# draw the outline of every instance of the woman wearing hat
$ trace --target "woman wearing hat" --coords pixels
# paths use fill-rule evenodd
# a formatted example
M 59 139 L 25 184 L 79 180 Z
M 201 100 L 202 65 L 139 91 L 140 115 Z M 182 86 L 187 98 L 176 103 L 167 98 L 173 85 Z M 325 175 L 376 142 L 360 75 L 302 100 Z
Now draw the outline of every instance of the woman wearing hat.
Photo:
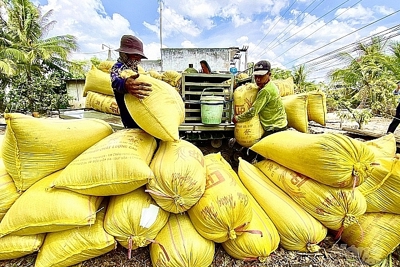
M 124 94 L 129 93 L 140 99 L 146 98 L 152 90 L 151 84 L 139 82 L 135 80 L 139 75 L 124 78 L 120 75 L 123 70 L 130 69 L 137 73 L 138 71 L 138 65 L 143 58 L 147 59 L 143 52 L 143 44 L 137 37 L 130 35 L 122 35 L 120 42 L 120 48 L 116 49 L 119 53 L 119 57 L 111 70 L 111 83 L 116 101 L 120 112 L 121 120 L 125 128 L 140 128 L 130 115 L 124 101 Z

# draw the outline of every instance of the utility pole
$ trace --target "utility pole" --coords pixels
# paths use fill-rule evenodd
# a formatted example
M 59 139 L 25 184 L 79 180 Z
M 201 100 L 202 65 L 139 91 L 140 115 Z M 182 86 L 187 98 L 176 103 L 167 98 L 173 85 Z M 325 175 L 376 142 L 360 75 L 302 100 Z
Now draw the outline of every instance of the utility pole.
M 160 38 L 160 51 L 161 67 L 161 71 L 163 71 L 163 66 L 162 49 L 163 44 L 162 37 L 162 8 L 163 0 L 159 0 L 160 8 L 160 34 L 159 32 Z
M 113 60 L 111 58 L 111 47 L 107 45 L 103 44 L 102 45 L 102 49 L 104 49 L 104 47 L 108 48 L 108 55 L 107 60 L 109 61 Z

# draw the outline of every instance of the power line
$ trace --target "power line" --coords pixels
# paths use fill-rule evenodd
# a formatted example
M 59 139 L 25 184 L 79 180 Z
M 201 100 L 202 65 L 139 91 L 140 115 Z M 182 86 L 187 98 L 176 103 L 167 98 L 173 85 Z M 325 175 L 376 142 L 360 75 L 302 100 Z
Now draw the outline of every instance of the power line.
M 268 49 L 274 42 L 275 41 L 280 42 L 276 45 L 282 44 L 283 43 L 279 41 L 283 39 L 284 35 L 285 36 L 290 32 L 288 31 L 282 36 L 278 35 L 278 36 L 274 38 L 260 54 L 260 57 L 264 52 L 264 51 Z M 306 7 L 297 17 L 293 19 L 291 23 L 284 29 L 282 33 L 286 31 L 289 27 L 289 26 L 293 25 L 293 22 L 305 12 L 316 0 L 314 0 L 311 4 Z M 299 23 L 303 21 L 306 17 L 325 1 L 326 0 L 324 0 L 321 2 L 316 6 L 299 21 Z M 274 47 L 269 50 L 271 50 L 277 46 L 274 46 Z M 284 41 L 287 40 L 286 38 Z M 290 35 L 289 39 L 291 37 Z
M 400 35 L 398 31 L 399 29 L 400 31 L 400 25 L 396 26 L 378 33 L 368 37 L 363 38 L 356 42 L 354 42 L 344 47 L 337 49 L 326 54 L 298 65 L 303 65 L 307 64 L 316 60 L 320 60 L 315 63 L 312 64 L 312 66 L 316 66 L 318 65 L 327 63 L 329 61 L 338 59 L 337 58 L 337 54 L 346 52 L 349 53 L 356 51 L 356 48 L 358 44 L 363 42 L 370 38 L 370 41 L 366 44 L 370 44 L 372 43 L 372 38 L 378 37 L 382 38 L 383 41 L 388 40 L 397 36 Z M 387 36 L 386 36 L 382 33 L 387 31 L 390 30 L 387 34 L 388 34 L 395 32 L 397 33 Z
M 308 69 L 317 69 L 315 72 L 317 73 L 326 70 L 331 69 L 331 70 L 345 65 L 345 63 L 339 61 L 339 63 L 333 63 L 336 61 L 338 61 L 337 54 L 342 52 L 342 53 L 346 52 L 350 53 L 357 50 L 357 45 L 365 40 L 371 39 L 365 45 L 372 44 L 373 40 L 372 39 L 376 37 L 381 37 L 381 41 L 385 41 L 400 35 L 400 25 L 395 26 L 390 28 L 391 29 L 384 30 L 371 36 L 363 38 L 358 41 L 336 50 L 328 53 L 315 59 L 307 61 L 310 62 L 320 59 L 317 63 L 311 65 Z M 307 63 L 303 63 L 296 66 L 304 65 Z M 324 76 L 327 77 L 328 73 Z M 325 59 L 324 57 L 329 57 Z M 335 60 L 334 62 L 330 61 Z M 318 70 L 317 68 L 318 65 Z M 315 79 L 317 78 L 312 78 Z
M 272 30 L 273 28 L 274 30 L 274 28 L 281 19 L 290 9 L 297 1 L 297 0 L 293 2 L 286 10 L 283 15 L 279 17 L 279 18 L 275 23 L 270 29 L 259 42 L 256 46 L 255 48 L 257 48 L 260 44 Z
M 398 10 L 394 12 L 366 25 L 341 37 L 318 48 L 291 61 L 285 64 L 288 64 L 306 56 L 319 50 L 327 46 L 344 38 L 356 32 L 382 20 L 399 12 L 400 12 L 400 10 Z M 309 61 L 306 62 L 302 64 L 305 64 L 311 62 Z M 360 42 L 356 42 L 352 44 L 359 43 Z M 400 26 L 398 25 L 393 28 Z
M 302 28 L 298 31 L 295 33 L 291 35 L 287 38 L 281 42 L 281 44 L 302 31 L 306 29 L 312 25 L 316 22 L 323 18 L 327 15 L 329 14 L 349 1 L 351 0 L 346 0 L 339 5 L 329 11 L 317 19 L 310 23 L 306 26 Z M 261 57 L 266 49 L 264 49 L 259 55 L 258 57 Z
M 274 58 L 274 60 L 290 50 L 299 44 L 307 38 L 322 28 L 328 25 L 331 21 L 335 19 L 350 9 L 348 7 L 346 10 L 341 13 L 337 16 L 333 18 L 327 23 L 320 27 L 316 30 L 314 31 L 310 34 L 305 37 L 299 42 L 298 42 L 294 45 L 286 50 L 282 53 Z M 359 1 L 352 5 L 350 8 L 355 6 L 357 4 L 363 0 L 359 0 Z

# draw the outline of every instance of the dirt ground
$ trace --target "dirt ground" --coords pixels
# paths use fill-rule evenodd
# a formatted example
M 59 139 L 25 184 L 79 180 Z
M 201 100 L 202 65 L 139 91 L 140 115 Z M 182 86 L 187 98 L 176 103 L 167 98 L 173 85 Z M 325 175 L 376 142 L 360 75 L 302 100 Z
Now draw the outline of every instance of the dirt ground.
M 329 233 L 327 237 L 320 243 L 321 249 L 318 253 L 302 253 L 294 251 L 288 251 L 282 248 L 279 248 L 271 254 L 267 261 L 263 263 L 257 262 L 248 262 L 234 259 L 226 253 L 220 244 L 216 244 L 215 255 L 211 267 L 221 267 L 225 266 L 234 267 L 266 266 L 273 267 L 342 267 L 364 267 L 368 266 L 344 244 L 333 239 L 333 233 Z M 137 249 L 132 252 L 132 258 L 128 259 L 128 251 L 119 245 L 116 249 L 99 257 L 88 260 L 81 263 L 75 266 L 84 267 L 100 266 L 109 267 L 148 267 L 152 266 L 148 247 L 141 248 Z M 314 133 L 331 132 L 344 132 L 340 127 L 347 127 L 356 128 L 356 123 L 350 122 L 345 122 L 341 125 L 339 119 L 332 113 L 328 114 L 327 125 L 324 127 L 311 123 L 310 126 L 310 132 Z M 377 134 L 384 135 L 391 120 L 377 117 L 372 119 L 368 124 L 364 126 L 364 130 L 371 131 Z M 0 267 L 12 267 L 19 266 L 24 267 L 33 266 L 36 258 L 36 253 L 20 258 L 7 261 L 0 261 Z M 392 255 L 393 266 L 400 266 L 400 250 L 398 247 Z M 0 134 L 4 134 L 5 127 L 0 127 Z M 395 134 L 400 134 L 400 128 Z M 214 152 L 214 149 L 208 152 Z M 54 117 L 50 119 L 58 119 Z

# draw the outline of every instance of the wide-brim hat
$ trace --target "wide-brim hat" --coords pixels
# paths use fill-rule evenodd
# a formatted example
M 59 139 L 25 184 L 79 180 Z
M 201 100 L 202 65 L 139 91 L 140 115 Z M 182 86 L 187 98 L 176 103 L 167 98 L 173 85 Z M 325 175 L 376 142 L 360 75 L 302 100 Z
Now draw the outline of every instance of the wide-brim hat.
M 143 48 L 143 44 L 137 37 L 130 35 L 123 35 L 121 38 L 120 44 L 120 48 L 116 49 L 115 51 L 116 51 L 128 54 L 134 54 L 139 55 L 143 58 L 147 59 L 148 58 L 144 55 Z
M 254 65 L 254 70 L 253 75 L 264 75 L 270 72 L 271 70 L 271 65 L 269 61 L 263 60 L 258 62 Z

